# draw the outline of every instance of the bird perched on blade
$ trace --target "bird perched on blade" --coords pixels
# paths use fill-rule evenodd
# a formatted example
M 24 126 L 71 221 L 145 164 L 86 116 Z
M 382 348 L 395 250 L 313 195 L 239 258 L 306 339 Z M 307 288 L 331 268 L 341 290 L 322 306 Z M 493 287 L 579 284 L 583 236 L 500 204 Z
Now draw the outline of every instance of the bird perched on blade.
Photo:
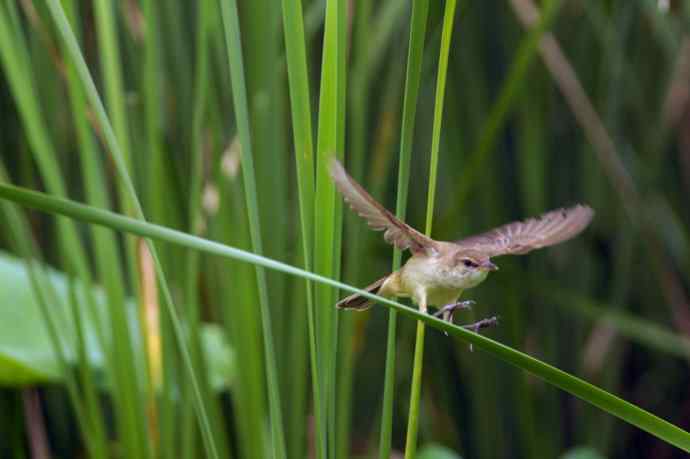
M 401 250 L 409 249 L 412 255 L 401 269 L 382 278 L 367 287 L 365 291 L 387 297 L 411 297 L 421 310 L 426 312 L 428 306 L 436 306 L 441 308 L 438 313 L 451 320 L 453 311 L 458 308 L 469 307 L 471 301 L 457 303 L 462 292 L 483 282 L 489 273 L 498 269 L 491 259 L 497 256 L 516 254 L 525 254 L 533 250 L 561 243 L 579 234 L 590 223 L 594 212 L 589 206 L 581 205 L 552 211 L 535 218 L 510 223 L 480 234 L 453 242 L 437 241 L 419 232 L 397 218 L 366 192 L 345 170 L 337 160 L 333 159 L 330 165 L 330 172 L 337 188 L 345 200 L 355 212 L 365 219 L 373 229 L 384 231 L 385 240 Z M 363 310 L 372 306 L 372 300 L 357 293 L 340 300 L 336 307 L 348 309 Z M 487 325 L 486 320 L 475 324 L 478 328 Z

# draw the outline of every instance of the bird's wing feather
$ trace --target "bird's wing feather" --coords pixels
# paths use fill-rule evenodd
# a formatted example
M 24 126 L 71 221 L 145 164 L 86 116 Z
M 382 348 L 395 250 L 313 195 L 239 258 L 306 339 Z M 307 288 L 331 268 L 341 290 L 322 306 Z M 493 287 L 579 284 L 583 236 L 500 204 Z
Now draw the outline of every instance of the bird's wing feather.
M 590 222 L 594 213 L 590 207 L 583 205 L 577 205 L 567 209 L 563 208 L 552 211 L 535 218 L 510 223 L 486 232 L 454 242 L 465 249 L 477 250 L 485 253 L 490 257 L 509 254 L 524 254 L 536 249 L 557 244 L 573 237 L 580 233 Z
M 330 172 L 336 186 L 345 200 L 355 212 L 366 220 L 369 225 L 376 230 L 385 230 L 384 239 L 401 250 L 410 249 L 412 253 L 425 253 L 429 255 L 436 253 L 437 249 L 435 241 L 419 232 L 398 219 L 371 196 L 353 179 L 347 173 L 340 163 L 334 158 L 330 165 Z

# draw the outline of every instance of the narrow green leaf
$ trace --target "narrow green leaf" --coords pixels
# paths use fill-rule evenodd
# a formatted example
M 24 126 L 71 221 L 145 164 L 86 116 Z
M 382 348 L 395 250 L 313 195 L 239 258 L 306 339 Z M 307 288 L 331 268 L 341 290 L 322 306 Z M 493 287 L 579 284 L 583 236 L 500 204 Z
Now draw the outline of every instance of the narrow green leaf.
M 242 151 L 241 155 L 242 169 L 251 240 L 254 251 L 260 254 L 263 253 L 256 187 L 252 143 L 249 124 L 249 113 L 248 109 L 237 4 L 235 0 L 219 0 L 225 33 L 226 46 L 228 54 L 235 112 Z M 265 272 L 260 266 L 256 266 L 256 273 L 263 331 L 265 368 L 266 372 L 273 453 L 276 458 L 286 458 L 284 431 L 282 421 L 282 413 L 277 372 L 276 355 L 273 340 L 273 330 L 268 302 L 268 289 Z
M 293 134 L 297 176 L 301 237 L 304 267 L 308 270 L 312 269 L 312 254 L 314 243 L 314 164 L 309 82 L 303 17 L 301 0 L 283 0 L 282 5 L 284 30 L 291 108 Z M 314 426 L 317 443 L 324 439 L 323 407 L 320 368 L 317 358 L 318 354 L 316 339 L 316 329 L 313 290 L 312 282 L 306 281 L 306 292 L 307 322 L 309 338 L 310 363 L 315 422 Z M 293 438 L 290 457 L 301 457 L 303 453 L 303 438 Z M 319 445 L 318 451 L 323 451 L 323 445 Z M 295 326 L 301 325 L 295 321 Z
M 434 211 L 440 141 L 445 95 L 445 90 L 448 61 L 456 7 L 456 0 L 446 0 L 443 24 L 437 79 L 429 176 L 429 186 L 427 198 L 427 208 L 425 230 L 426 235 L 431 236 Z M 411 390 L 405 451 L 405 459 L 411 459 L 415 457 L 416 452 L 421 392 L 425 330 L 424 322 L 418 322 L 417 326 Z
M 277 261 L 255 254 L 158 225 L 130 218 L 104 210 L 82 205 L 69 200 L 53 197 L 37 192 L 0 183 L 0 198 L 12 201 L 18 204 L 51 213 L 65 216 L 84 222 L 105 226 L 111 229 L 126 232 L 219 256 L 238 260 L 325 284 L 331 287 L 362 295 L 390 308 L 411 319 L 423 321 L 427 325 L 448 333 L 514 366 L 531 373 L 550 384 L 563 390 L 685 451 L 690 453 L 690 433 L 602 389 L 539 360 L 486 337 L 386 298 L 380 297 L 332 279 Z
M 124 155 L 89 71 L 76 39 L 59 0 L 49 0 L 47 4 L 53 19 L 72 60 L 89 102 L 94 111 L 114 163 L 123 188 L 123 194 L 134 210 L 136 216 L 142 220 L 146 220 L 132 180 L 129 175 L 126 156 Z M 165 307 L 173 327 L 175 338 L 179 347 L 185 367 L 189 374 L 199 420 L 207 449 L 210 456 L 217 459 L 218 454 L 196 373 L 198 370 L 193 365 L 189 350 L 185 342 L 184 334 L 160 260 L 157 250 L 153 241 L 146 240 L 147 245 L 154 262 L 157 278 L 159 282 Z
M 428 0 L 420 0 L 412 3 L 412 14 L 408 51 L 401 133 L 399 160 L 399 170 L 397 188 L 396 216 L 405 220 L 411 157 L 416 114 L 417 100 L 421 77 L 424 42 L 429 5 Z M 391 308 L 389 312 L 388 322 L 382 415 L 380 434 L 379 459 L 388 459 L 390 455 L 393 418 L 393 400 L 395 388 L 395 371 L 397 312 Z M 393 253 L 392 272 L 399 270 L 401 262 L 401 252 L 395 248 Z
M 320 229 L 314 233 L 314 271 L 331 278 L 337 270 L 336 263 L 339 258 L 334 253 L 339 250 L 338 234 L 340 230 L 335 195 L 335 188 L 328 171 L 331 157 L 344 154 L 339 148 L 339 133 L 342 129 L 343 118 L 344 114 L 341 99 L 344 92 L 341 70 L 342 61 L 340 54 L 344 48 L 340 30 L 346 18 L 340 15 L 344 0 L 327 0 L 322 60 L 322 69 L 319 98 L 315 199 L 314 204 L 314 227 Z M 322 370 L 321 377 L 322 418 L 327 428 L 317 440 L 317 457 L 326 458 L 332 442 L 335 387 L 333 362 L 337 332 L 336 312 L 332 307 L 335 301 L 335 290 L 327 285 L 316 285 L 314 296 L 318 354 L 315 360 Z

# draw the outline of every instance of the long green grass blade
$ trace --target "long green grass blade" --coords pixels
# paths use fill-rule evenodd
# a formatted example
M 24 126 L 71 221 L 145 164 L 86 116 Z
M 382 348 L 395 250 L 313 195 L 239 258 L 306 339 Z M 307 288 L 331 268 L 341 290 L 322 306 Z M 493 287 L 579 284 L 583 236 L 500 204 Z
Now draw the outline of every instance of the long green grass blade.
M 246 90 L 237 5 L 235 0 L 221 1 L 220 4 L 227 48 L 236 118 L 241 146 L 242 170 L 252 246 L 256 253 L 263 253 L 256 188 L 252 146 Z M 273 456 L 280 459 L 286 457 L 284 432 L 276 362 L 276 355 L 273 339 L 273 330 L 268 302 L 268 287 L 264 270 L 257 265 L 256 270 L 264 343 L 264 354 L 268 392 Z
M 308 270 L 312 269 L 312 253 L 314 242 L 314 162 L 309 83 L 302 4 L 300 0 L 282 0 L 283 20 L 290 96 L 298 191 L 302 251 L 304 267 Z M 318 443 L 324 438 L 323 407 L 320 370 L 317 358 L 316 330 L 313 291 L 311 282 L 307 281 L 305 286 L 306 292 L 307 324 L 309 339 L 310 365 L 315 420 L 314 425 L 315 435 Z M 290 457 L 302 457 L 303 443 L 302 434 L 297 431 L 293 439 Z M 323 451 L 323 446 L 319 445 L 319 451 Z M 296 326 L 300 325 L 295 321 Z
M 209 37 L 215 5 L 211 0 L 203 0 L 197 3 L 197 22 L 195 50 L 196 56 L 194 79 L 190 154 L 191 160 L 189 183 L 189 205 L 188 220 L 192 234 L 201 234 L 206 222 L 201 208 L 202 198 L 202 188 L 205 177 L 205 154 L 204 131 L 206 116 L 208 111 L 209 79 Z M 204 369 L 208 367 L 208 362 L 203 358 L 201 336 L 200 265 L 200 253 L 189 250 L 187 254 L 184 282 L 186 309 L 186 318 L 189 328 L 189 344 L 195 367 Z M 201 371 L 200 377 L 214 430 L 214 437 L 222 457 L 226 457 L 229 453 L 227 437 L 224 433 L 219 403 L 209 397 L 210 389 L 206 371 Z M 181 448 L 183 457 L 193 458 L 198 454 L 195 449 L 197 432 L 194 428 L 193 401 L 185 401 L 182 417 L 183 426 L 181 431 L 184 435 Z M 160 440 L 163 447 L 171 448 L 174 443 L 170 437 Z M 156 192 L 161 202 L 165 191 L 161 190 Z M 170 435 L 175 432 L 170 427 L 165 434 Z M 154 116 L 151 125 L 156 126 Z M 174 455 L 173 451 L 169 451 L 168 456 Z M 156 136 L 152 131 L 151 136 Z
M 47 5 L 80 79 L 87 98 L 96 116 L 123 187 L 123 192 L 138 218 L 144 220 L 143 212 L 133 182 L 128 173 L 127 161 L 112 127 L 80 49 L 59 0 L 49 0 Z M 178 345 L 193 388 L 196 409 L 209 456 L 214 458 L 218 457 L 217 449 L 212 435 L 212 431 L 204 403 L 195 368 L 188 348 L 185 343 L 183 328 L 175 308 L 163 269 L 155 245 L 152 241 L 147 241 L 148 248 L 154 261 L 156 273 L 163 296 L 165 306 L 171 321 L 175 336 Z
M 446 0 L 443 24 L 437 80 L 430 163 L 429 176 L 429 185 L 427 197 L 427 207 L 425 229 L 425 234 L 430 236 L 432 231 L 439 155 L 440 141 L 445 95 L 445 90 L 451 39 L 452 35 L 456 6 L 456 0 Z M 422 379 L 425 332 L 425 325 L 418 321 L 417 326 L 412 379 L 405 451 L 405 459 L 414 459 L 416 452 Z
M 53 197 L 37 192 L 0 183 L 0 198 L 12 201 L 20 205 L 125 232 L 197 250 L 214 255 L 238 260 L 325 284 L 331 287 L 362 295 L 397 311 L 402 315 L 411 319 L 423 321 L 426 325 L 448 333 L 514 366 L 531 373 L 548 383 L 565 391 L 685 451 L 690 453 L 690 434 L 668 422 L 600 388 L 537 359 L 486 337 L 388 299 L 380 297 L 332 279 L 277 261 L 239 249 L 161 226 L 130 218 L 108 211 L 79 204 L 69 200 Z
M 116 20 L 118 16 L 114 14 L 116 3 L 105 1 L 99 1 L 94 4 L 94 14 L 97 27 L 101 66 L 105 85 L 106 102 L 109 116 L 112 121 L 113 128 L 127 169 L 131 171 L 130 137 L 127 113 L 125 106 L 126 98 L 124 92 L 123 76 Z
M 421 77 L 424 42 L 429 5 L 427 0 L 412 2 L 410 34 L 407 61 L 399 159 L 399 170 L 397 186 L 396 216 L 404 220 L 406 213 L 411 156 L 416 115 L 417 101 Z M 389 312 L 387 335 L 383 401 L 379 446 L 379 459 L 386 459 L 390 457 L 392 429 L 393 423 L 393 402 L 395 386 L 395 370 L 397 323 L 397 312 L 391 308 Z M 392 267 L 393 272 L 399 269 L 401 262 L 401 252 L 394 248 Z
M 348 2 L 341 0 L 337 0 L 337 18 L 336 65 L 337 85 L 335 119 L 336 123 L 335 140 L 336 156 L 343 160 L 344 156 L 346 139 L 345 132 L 347 96 L 347 64 L 349 25 Z M 336 412 L 338 404 L 336 400 L 340 393 L 338 388 L 347 386 L 347 381 L 337 381 L 340 342 L 341 338 L 340 314 L 332 312 L 331 341 L 327 388 L 329 393 L 328 408 L 328 437 L 329 457 L 337 457 L 338 438 L 337 440 L 338 428 L 336 421 L 338 417 Z M 343 202 L 337 198 L 334 202 L 334 223 L 335 227 L 334 242 L 333 277 L 341 280 L 342 258 L 343 220 L 342 208 Z M 343 331 L 348 332 L 347 325 Z M 348 423 L 346 418 L 341 420 Z M 350 322 L 346 321 L 346 325 Z
M 344 121 L 344 115 L 341 98 L 344 94 L 344 84 L 342 70 L 344 43 L 342 43 L 341 28 L 346 18 L 341 15 L 343 0 L 327 0 L 326 9 L 319 102 L 314 213 L 314 227 L 320 229 L 314 233 L 314 271 L 330 278 L 339 270 L 339 257 L 334 253 L 339 250 L 340 219 L 338 215 L 334 189 L 328 170 L 332 155 L 342 156 L 343 152 L 339 149 Z M 321 369 L 321 391 L 322 411 L 321 418 L 327 428 L 322 432 L 322 437 L 316 439 L 317 447 L 317 457 L 325 458 L 334 447 L 333 443 L 335 382 L 334 377 L 335 343 L 337 343 L 337 323 L 335 310 L 331 307 L 335 301 L 335 290 L 325 285 L 316 285 L 314 294 L 318 353 L 316 360 Z

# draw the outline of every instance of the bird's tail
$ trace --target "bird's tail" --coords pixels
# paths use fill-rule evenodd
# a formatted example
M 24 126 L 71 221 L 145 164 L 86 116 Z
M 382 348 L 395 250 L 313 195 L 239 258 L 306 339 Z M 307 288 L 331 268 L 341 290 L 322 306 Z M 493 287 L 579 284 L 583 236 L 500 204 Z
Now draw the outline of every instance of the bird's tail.
M 360 310 L 365 310 L 369 308 L 373 305 L 373 300 L 356 293 L 339 301 L 336 305 L 337 308 Z M 366 291 L 373 294 L 377 294 L 389 276 L 388 275 L 378 280 L 364 289 Z

